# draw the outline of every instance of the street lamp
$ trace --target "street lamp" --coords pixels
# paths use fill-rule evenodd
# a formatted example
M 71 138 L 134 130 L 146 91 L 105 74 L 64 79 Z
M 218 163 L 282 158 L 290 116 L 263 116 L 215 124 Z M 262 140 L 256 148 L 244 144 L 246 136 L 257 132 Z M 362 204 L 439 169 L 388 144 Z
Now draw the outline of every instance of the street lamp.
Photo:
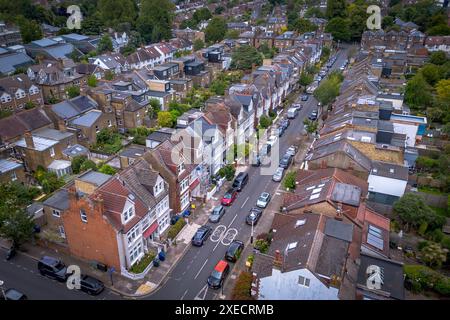
M 254 221 L 252 218 L 251 231 L 251 236 L 250 243 L 253 244 L 254 230 Z
M 6 295 L 3 287 L 4 281 L 0 280 L 0 288 L 2 295 L 2 296 L 6 301 Z

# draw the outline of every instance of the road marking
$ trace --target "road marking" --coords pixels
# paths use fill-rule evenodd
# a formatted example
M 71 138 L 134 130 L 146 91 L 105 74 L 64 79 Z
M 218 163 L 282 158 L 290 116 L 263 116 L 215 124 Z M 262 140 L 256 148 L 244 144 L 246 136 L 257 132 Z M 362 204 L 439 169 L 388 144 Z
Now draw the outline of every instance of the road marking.
M 183 275 L 187 272 L 185 271 L 181 274 Z
M 237 235 L 238 234 L 238 230 L 234 228 L 230 228 L 223 237 L 221 243 L 225 246 L 227 246 L 231 244 L 231 243 Z
M 228 228 L 224 225 L 220 225 L 215 228 L 210 237 L 210 240 L 213 242 L 218 242 L 220 241 L 222 236 L 226 230 Z
M 228 228 L 229 228 L 237 217 L 237 214 L 236 214 L 228 226 Z
M 241 210 L 245 205 L 248 200 L 249 200 L 249 196 L 248 196 L 241 207 Z
M 199 270 L 195 277 L 194 278 L 194 279 L 198 279 L 197 278 L 206 264 L 208 260 L 209 259 L 206 259 L 202 266 Z
M 180 299 L 181 300 L 183 300 L 188 291 L 188 288 L 184 293 Z
M 195 297 L 194 300 L 205 300 L 206 295 L 208 291 L 208 285 L 205 285 L 199 292 Z M 201 295 L 204 290 L 203 298 L 199 296 Z

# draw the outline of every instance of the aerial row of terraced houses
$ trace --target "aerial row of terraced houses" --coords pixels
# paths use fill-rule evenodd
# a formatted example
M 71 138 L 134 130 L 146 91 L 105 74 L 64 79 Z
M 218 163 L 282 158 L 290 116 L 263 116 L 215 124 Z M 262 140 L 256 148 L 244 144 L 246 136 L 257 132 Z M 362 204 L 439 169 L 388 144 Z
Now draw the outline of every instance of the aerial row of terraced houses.
M 288 95 L 298 87 L 299 75 L 304 68 L 318 61 L 324 44 L 323 33 L 318 32 L 293 45 L 244 76 L 240 83 L 234 83 L 227 90 L 225 96 L 215 96 L 206 101 L 201 109 L 192 109 L 179 117 L 174 128 L 156 128 L 145 140 L 145 145 L 131 144 L 131 140 L 123 139 L 123 146 L 119 152 L 111 154 L 92 149 L 102 129 L 112 129 L 124 134 L 137 127 L 154 125 L 148 114 L 151 99 L 158 99 L 162 111 L 167 110 L 171 101 L 181 101 L 194 87 L 208 87 L 218 74 L 230 67 L 232 48 L 240 45 L 239 41 L 223 42 L 179 58 L 173 57 L 177 51 L 192 50 L 192 41 L 199 33 L 191 30 L 175 30 L 176 38 L 169 41 L 143 46 L 125 58 L 117 51 L 127 40 L 126 34 L 112 36 L 115 51 L 91 57 L 87 63 L 76 63 L 70 57 L 75 53 L 81 56 L 95 49 L 99 38 L 75 34 L 55 36 L 52 28 L 46 28 L 46 38 L 23 45 L 9 43 L 8 47 L 0 48 L 0 73 L 4 75 L 0 80 L 0 110 L 13 114 L 0 120 L 0 182 L 16 181 L 27 184 L 34 184 L 33 172 L 42 168 L 66 179 L 66 185 L 46 197 L 45 201 L 33 203 L 28 209 L 42 229 L 40 234 L 46 245 L 86 260 L 94 260 L 114 267 L 126 276 L 130 267 L 142 258 L 147 251 L 162 246 L 161 240 L 167 232 L 171 216 L 189 210 L 192 198 L 209 199 L 214 192 L 210 179 L 227 163 L 226 156 L 234 144 L 243 144 L 255 131 L 260 117 L 279 108 Z M 118 170 L 114 176 L 90 170 L 74 175 L 72 171 L 72 160 L 80 155 L 99 163 L 105 163 Z M 69 99 L 69 87 L 80 87 L 80 95 Z M 87 81 L 93 75 L 97 80 L 97 86 L 88 86 Z

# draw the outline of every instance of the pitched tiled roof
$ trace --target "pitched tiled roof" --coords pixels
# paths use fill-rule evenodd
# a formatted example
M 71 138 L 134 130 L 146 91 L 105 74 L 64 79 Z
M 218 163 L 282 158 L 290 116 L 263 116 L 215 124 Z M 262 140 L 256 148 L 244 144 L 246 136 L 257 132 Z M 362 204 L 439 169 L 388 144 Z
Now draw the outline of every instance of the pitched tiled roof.
M 4 142 L 5 141 L 19 137 L 23 135 L 27 131 L 32 131 L 52 124 L 52 122 L 41 108 L 33 108 L 33 109 L 21 111 L 9 117 L 0 120 L 0 136 Z

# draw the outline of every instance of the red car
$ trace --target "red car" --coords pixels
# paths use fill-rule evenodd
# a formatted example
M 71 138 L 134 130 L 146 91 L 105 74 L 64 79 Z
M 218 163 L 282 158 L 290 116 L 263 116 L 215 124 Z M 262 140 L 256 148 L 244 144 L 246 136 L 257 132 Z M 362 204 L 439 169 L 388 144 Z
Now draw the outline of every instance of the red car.
M 235 200 L 237 196 L 238 193 L 236 189 L 229 189 L 224 195 L 221 201 L 221 204 L 226 206 L 230 206 Z

